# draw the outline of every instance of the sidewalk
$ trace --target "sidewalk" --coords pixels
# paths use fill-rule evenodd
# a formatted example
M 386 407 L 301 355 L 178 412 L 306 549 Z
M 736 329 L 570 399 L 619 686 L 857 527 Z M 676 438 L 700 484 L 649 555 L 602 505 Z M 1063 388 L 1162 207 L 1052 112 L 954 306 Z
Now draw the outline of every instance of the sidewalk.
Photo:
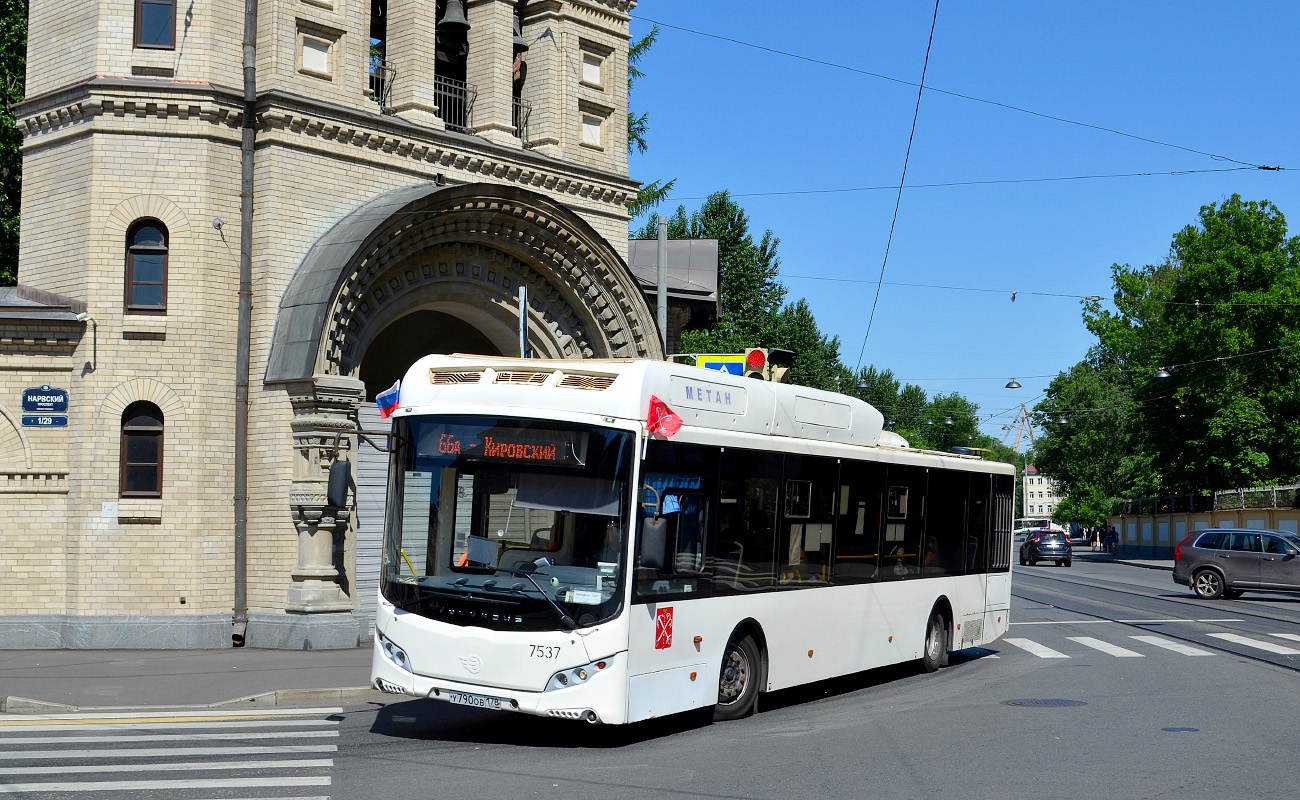
M 1114 563 L 1151 569 L 1158 569 L 1172 571 L 1174 567 L 1173 559 L 1163 559 L 1132 557 L 1122 555 L 1114 556 L 1101 552 L 1093 552 L 1090 545 L 1075 545 L 1073 552 L 1073 559 L 1083 561 L 1092 561 L 1106 563 Z
M 28 650 L 0 651 L 0 713 L 41 713 L 105 707 L 334 704 L 380 696 L 369 688 L 371 646 L 353 649 L 325 651 L 291 651 L 254 649 L 188 650 Z

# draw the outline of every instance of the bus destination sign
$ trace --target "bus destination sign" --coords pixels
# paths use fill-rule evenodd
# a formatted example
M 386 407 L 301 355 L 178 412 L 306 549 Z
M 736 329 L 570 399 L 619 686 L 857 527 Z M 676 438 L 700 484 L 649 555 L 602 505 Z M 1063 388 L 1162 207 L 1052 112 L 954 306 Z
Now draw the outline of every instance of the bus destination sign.
M 29 414 L 65 414 L 68 409 L 68 392 L 64 389 L 53 388 L 48 385 L 27 389 L 23 391 L 22 405 L 23 412 Z
M 481 459 L 503 462 L 522 462 L 582 466 L 581 452 L 585 450 L 585 434 L 571 431 L 523 431 L 483 430 L 479 428 L 464 428 L 453 426 L 445 429 L 438 436 L 435 450 L 438 455 L 447 456 L 464 455 Z

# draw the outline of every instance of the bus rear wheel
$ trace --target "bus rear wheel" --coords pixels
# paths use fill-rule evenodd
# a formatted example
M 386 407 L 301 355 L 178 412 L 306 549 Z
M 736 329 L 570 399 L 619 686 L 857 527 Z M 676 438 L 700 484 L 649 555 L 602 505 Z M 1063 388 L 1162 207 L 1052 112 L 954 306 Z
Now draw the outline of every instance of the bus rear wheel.
M 938 670 L 942 664 L 946 655 L 946 631 L 943 618 L 938 612 L 932 614 L 928 623 L 923 652 L 921 661 L 924 672 L 930 673 Z
M 714 721 L 720 721 L 739 719 L 751 715 L 756 705 L 760 664 L 758 647 L 751 636 L 745 635 L 728 643 L 722 662 L 720 671 L 718 701 L 714 709 Z

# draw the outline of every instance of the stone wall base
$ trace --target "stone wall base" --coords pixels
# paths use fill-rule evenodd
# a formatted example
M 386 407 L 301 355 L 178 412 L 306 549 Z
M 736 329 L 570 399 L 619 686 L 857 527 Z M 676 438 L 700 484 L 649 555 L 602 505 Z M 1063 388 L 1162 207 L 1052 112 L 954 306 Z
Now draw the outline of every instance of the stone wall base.
M 210 615 L 112 615 L 92 616 L 43 614 L 39 615 L 0 615 L 0 650 L 9 649 L 222 649 L 231 647 L 232 623 L 230 614 Z
M 342 613 L 296 614 L 268 614 L 250 613 L 245 636 L 245 646 L 253 648 L 291 650 L 322 650 L 355 648 L 359 646 L 363 627 L 362 622 L 350 612 Z

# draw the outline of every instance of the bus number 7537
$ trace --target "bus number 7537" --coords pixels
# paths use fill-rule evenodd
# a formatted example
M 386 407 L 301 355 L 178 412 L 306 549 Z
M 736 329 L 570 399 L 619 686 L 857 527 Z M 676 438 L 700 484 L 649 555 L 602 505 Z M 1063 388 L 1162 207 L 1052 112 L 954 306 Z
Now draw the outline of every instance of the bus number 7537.
M 530 645 L 530 657 L 542 659 L 557 659 L 560 653 L 560 647 L 554 646 Z

